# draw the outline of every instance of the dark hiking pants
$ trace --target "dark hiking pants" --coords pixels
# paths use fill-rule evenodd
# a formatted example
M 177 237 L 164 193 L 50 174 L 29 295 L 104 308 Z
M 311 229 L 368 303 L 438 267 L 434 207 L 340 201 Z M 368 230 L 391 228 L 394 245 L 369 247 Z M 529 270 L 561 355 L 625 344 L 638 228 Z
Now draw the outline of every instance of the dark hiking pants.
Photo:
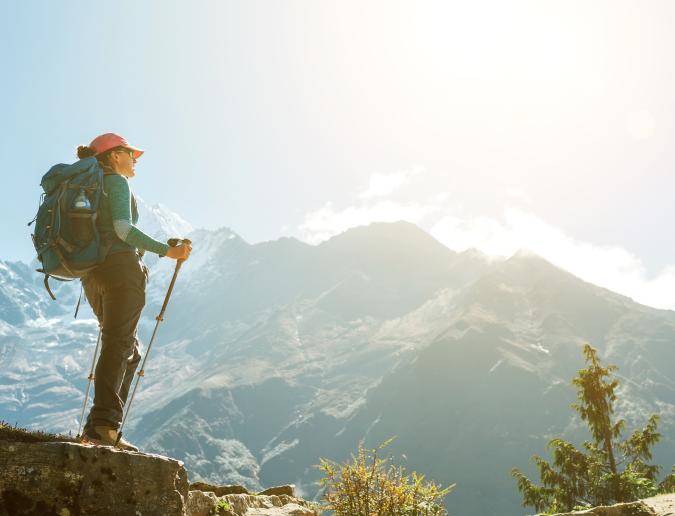
M 118 428 L 122 420 L 124 407 L 134 375 L 140 359 L 136 334 L 137 326 L 145 300 L 145 290 L 147 279 L 147 270 L 139 256 L 133 252 L 120 252 L 109 255 L 104 262 L 86 276 L 82 281 L 86 297 L 97 317 L 102 330 L 101 352 L 95 369 L 94 392 L 94 403 L 88 416 L 85 428 L 102 425 Z

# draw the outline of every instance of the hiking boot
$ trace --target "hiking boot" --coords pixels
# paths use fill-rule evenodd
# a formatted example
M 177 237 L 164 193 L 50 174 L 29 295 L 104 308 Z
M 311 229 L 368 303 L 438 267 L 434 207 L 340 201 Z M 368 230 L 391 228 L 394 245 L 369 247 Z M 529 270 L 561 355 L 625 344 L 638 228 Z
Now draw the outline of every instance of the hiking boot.
M 138 452 L 140 450 L 122 437 L 117 444 L 117 439 L 118 431 L 112 427 L 106 426 L 95 426 L 92 428 L 85 428 L 85 429 L 82 435 L 82 442 L 91 444 L 116 447 L 121 450 Z
M 130 451 L 139 452 L 139 448 L 135 446 L 129 442 L 123 437 L 120 437 L 119 441 L 116 446 L 119 449 L 121 449 L 126 451 Z

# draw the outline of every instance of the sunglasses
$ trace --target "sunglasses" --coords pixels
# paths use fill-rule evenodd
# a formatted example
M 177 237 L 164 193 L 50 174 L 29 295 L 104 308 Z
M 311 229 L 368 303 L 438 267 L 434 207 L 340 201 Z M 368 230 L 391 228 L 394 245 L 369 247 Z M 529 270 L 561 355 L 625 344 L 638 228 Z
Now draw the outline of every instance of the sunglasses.
M 119 148 L 121 149 L 117 149 L 116 152 L 123 152 L 127 153 L 132 160 L 134 159 L 134 153 L 132 150 L 125 148 Z

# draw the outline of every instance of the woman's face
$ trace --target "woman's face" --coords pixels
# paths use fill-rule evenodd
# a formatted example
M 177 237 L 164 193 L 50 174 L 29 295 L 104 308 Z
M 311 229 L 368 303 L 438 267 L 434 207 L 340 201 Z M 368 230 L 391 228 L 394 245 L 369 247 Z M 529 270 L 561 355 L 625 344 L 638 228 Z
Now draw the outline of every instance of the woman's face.
M 111 166 L 116 173 L 130 178 L 135 176 L 135 172 L 134 169 L 136 161 L 133 155 L 133 151 L 129 149 L 120 149 L 113 151 L 110 155 L 110 159 L 109 161 Z

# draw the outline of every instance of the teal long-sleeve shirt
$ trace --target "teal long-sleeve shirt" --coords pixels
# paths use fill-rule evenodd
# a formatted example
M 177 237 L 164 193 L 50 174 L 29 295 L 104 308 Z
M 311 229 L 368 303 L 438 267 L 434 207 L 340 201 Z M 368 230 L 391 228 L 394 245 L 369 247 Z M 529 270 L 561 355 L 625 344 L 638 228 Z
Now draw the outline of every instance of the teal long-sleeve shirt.
M 105 194 L 102 201 L 99 213 L 99 227 L 101 231 L 113 235 L 111 248 L 109 254 L 117 252 L 138 249 L 152 252 L 161 256 L 165 256 L 170 246 L 152 238 L 135 226 L 138 222 L 138 212 L 135 199 L 130 190 L 127 178 L 118 174 L 105 174 L 104 179 L 104 188 Z

